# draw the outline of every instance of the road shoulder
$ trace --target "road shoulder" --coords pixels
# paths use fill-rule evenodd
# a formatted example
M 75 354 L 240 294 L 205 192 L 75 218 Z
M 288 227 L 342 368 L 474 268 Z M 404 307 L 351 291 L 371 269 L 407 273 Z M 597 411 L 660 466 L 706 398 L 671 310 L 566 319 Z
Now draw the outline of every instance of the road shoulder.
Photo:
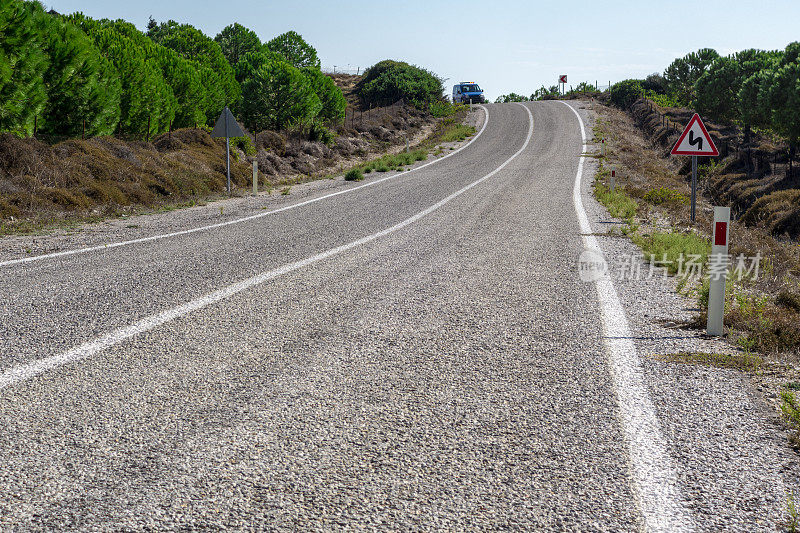
M 660 268 L 650 277 L 650 266 L 644 260 L 640 249 L 623 235 L 607 235 L 609 229 L 620 224 L 594 199 L 592 183 L 599 167 L 596 158 L 586 157 L 582 193 L 583 202 L 593 230 L 602 248 L 612 274 L 615 288 L 627 315 L 633 340 L 640 358 L 648 388 L 672 456 L 678 464 L 684 496 L 690 509 L 713 509 L 715 516 L 704 516 L 702 522 L 733 530 L 776 529 L 785 524 L 787 495 L 798 488 L 797 482 L 800 465 L 797 456 L 787 444 L 785 427 L 746 374 L 735 370 L 666 362 L 657 357 L 682 352 L 730 353 L 731 347 L 725 342 L 704 337 L 701 330 L 678 329 L 674 326 L 688 321 L 695 310 L 695 302 L 677 293 L 674 278 L 665 278 Z M 581 115 L 590 132 L 596 117 L 585 103 L 572 101 L 572 105 Z M 600 146 L 589 144 L 587 152 L 599 151 Z

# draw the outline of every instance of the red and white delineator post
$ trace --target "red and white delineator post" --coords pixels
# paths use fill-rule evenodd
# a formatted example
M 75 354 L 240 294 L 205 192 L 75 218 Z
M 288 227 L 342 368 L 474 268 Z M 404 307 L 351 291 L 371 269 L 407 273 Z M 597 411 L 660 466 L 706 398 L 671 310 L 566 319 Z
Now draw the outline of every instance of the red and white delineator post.
M 612 164 L 611 168 L 610 181 L 610 188 L 611 192 L 615 192 L 616 171 L 615 165 L 614 167 Z
M 730 224 L 730 208 L 714 206 L 714 217 L 711 254 L 709 258 L 709 290 L 707 332 L 708 336 L 723 336 L 723 325 L 726 281 L 729 259 L 728 251 Z

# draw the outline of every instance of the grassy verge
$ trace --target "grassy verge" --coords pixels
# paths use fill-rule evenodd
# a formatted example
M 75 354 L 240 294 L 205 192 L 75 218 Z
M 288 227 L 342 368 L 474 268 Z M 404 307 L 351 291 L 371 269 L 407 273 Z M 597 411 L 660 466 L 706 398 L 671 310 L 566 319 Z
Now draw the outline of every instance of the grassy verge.
M 800 402 L 797 397 L 795 391 L 800 388 L 800 384 L 796 383 L 790 383 L 785 386 L 785 390 L 781 391 L 781 409 L 785 416 L 788 423 L 793 430 L 793 434 L 790 438 L 792 445 L 796 448 L 800 449 Z
M 372 171 L 381 173 L 391 171 L 399 171 L 417 162 L 426 160 L 431 152 L 436 156 L 443 154 L 442 144 L 463 141 L 475 134 L 476 130 L 473 126 L 466 125 L 462 123 L 468 111 L 460 105 L 458 110 L 452 115 L 439 121 L 431 134 L 420 143 L 407 152 L 402 152 L 395 154 L 387 154 L 351 167 L 347 170 L 346 175 L 354 171 L 369 175 Z

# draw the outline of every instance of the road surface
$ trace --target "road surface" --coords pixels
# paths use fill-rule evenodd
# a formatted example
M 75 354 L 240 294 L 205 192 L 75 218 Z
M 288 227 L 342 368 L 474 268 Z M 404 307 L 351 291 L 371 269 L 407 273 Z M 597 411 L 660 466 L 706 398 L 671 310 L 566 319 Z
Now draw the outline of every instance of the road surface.
M 776 530 L 786 518 L 787 480 L 794 476 L 782 436 L 742 377 L 730 372 L 653 362 L 646 352 L 660 350 L 661 337 L 648 332 L 642 306 L 666 306 L 656 293 L 609 280 L 580 281 L 576 260 L 587 247 L 609 256 L 627 246 L 590 235 L 603 232 L 603 213 L 588 193 L 594 161 L 581 157 L 584 136 L 591 139 L 591 114 L 576 101 L 482 106 L 481 134 L 459 151 L 407 174 L 370 176 L 363 184 L 335 182 L 298 200 L 293 194 L 241 215 L 256 217 L 196 231 L 176 214 L 159 215 L 164 228 L 149 227 L 133 237 L 145 241 L 82 250 L 78 242 L 57 256 L 0 255 L 0 458 L 0 530 L 272 529 L 277 530 L 489 530 L 493 529 L 635 531 Z M 218 208 L 212 204 L 196 211 L 209 218 Z

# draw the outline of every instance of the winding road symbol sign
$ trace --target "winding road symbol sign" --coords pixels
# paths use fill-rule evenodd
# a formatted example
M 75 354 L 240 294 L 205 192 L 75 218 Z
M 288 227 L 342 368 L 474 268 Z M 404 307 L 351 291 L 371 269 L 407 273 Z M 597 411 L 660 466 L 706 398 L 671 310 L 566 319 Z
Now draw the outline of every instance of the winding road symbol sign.
M 718 156 L 719 152 L 704 125 L 699 115 L 695 113 L 684 130 L 671 152 L 672 155 L 709 156 Z

